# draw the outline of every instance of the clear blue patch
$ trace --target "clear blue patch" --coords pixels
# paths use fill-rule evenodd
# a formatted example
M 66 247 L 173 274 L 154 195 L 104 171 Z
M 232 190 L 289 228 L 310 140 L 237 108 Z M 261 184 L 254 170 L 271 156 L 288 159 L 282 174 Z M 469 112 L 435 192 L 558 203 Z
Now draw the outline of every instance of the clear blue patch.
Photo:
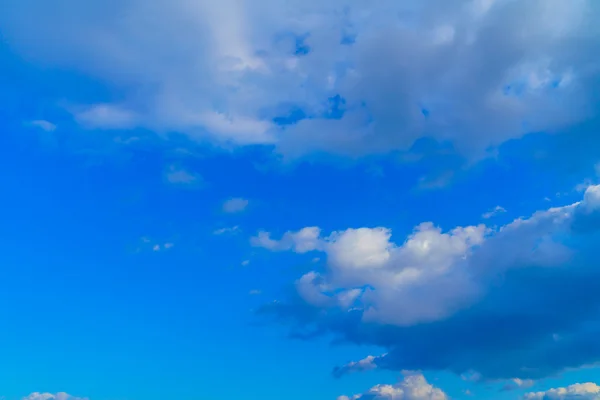
M 303 109 L 293 107 L 287 114 L 278 116 L 272 119 L 274 123 L 281 126 L 292 125 L 302 120 L 307 118 L 307 115 Z
M 341 119 L 345 113 L 346 100 L 338 94 L 334 96 L 329 98 L 328 101 L 330 106 L 329 110 L 325 113 L 324 117 L 330 119 Z
M 356 41 L 356 37 L 358 37 L 354 34 L 344 34 L 341 39 L 340 43 L 343 45 L 353 45 Z
M 309 35 L 308 34 L 298 37 L 296 37 L 295 42 L 295 50 L 294 54 L 298 56 L 306 55 L 310 53 L 311 49 L 305 42 Z

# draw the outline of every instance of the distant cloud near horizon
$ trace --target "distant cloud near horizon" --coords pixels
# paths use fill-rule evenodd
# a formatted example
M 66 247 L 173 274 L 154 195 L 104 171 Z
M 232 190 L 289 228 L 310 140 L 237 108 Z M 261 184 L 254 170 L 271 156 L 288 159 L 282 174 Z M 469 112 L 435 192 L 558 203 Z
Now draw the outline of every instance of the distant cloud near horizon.
M 22 398 L 22 400 L 89 400 L 86 398 L 76 397 L 64 392 L 60 392 L 55 394 L 50 393 L 46 393 L 34 392 L 29 395 Z

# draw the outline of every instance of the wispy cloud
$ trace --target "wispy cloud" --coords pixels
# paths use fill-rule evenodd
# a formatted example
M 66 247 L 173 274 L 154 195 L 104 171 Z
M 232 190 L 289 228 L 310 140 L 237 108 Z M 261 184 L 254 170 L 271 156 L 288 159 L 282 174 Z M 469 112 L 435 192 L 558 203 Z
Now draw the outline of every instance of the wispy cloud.
M 249 203 L 250 202 L 246 199 L 242 198 L 233 198 L 226 200 L 223 204 L 222 208 L 224 212 L 229 213 L 236 213 L 244 211 L 247 207 Z
M 164 173 L 164 177 L 167 182 L 171 184 L 183 187 L 192 188 L 196 188 L 203 183 L 202 177 L 198 174 L 187 170 L 181 167 L 171 165 Z
M 56 130 L 57 126 L 54 124 L 46 120 L 34 120 L 29 122 L 29 125 L 43 130 L 47 132 L 52 132 Z
M 217 229 L 213 231 L 213 235 L 234 234 L 240 232 L 240 229 L 238 225 L 231 227 L 226 227 Z
M 489 211 L 482 214 L 482 218 L 487 219 L 489 219 L 499 214 L 506 212 L 506 211 L 503 207 L 499 206 L 496 206 L 496 207 Z

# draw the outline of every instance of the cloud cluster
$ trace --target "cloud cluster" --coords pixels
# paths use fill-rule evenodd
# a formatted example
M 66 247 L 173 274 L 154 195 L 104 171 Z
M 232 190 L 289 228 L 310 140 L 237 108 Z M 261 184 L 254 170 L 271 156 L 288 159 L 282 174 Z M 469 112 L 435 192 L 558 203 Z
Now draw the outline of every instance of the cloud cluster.
M 596 400 L 600 399 L 600 386 L 594 383 L 577 383 L 579 384 L 574 384 L 567 387 L 551 389 L 545 392 L 537 392 L 529 393 L 524 396 L 524 400 Z
M 326 237 L 320 237 L 320 230 L 315 227 L 305 228 L 297 232 L 286 232 L 280 240 L 273 240 L 268 233 L 262 232 L 250 240 L 253 244 L 272 250 L 292 250 L 300 253 L 315 250 L 326 251 L 329 267 L 326 276 L 314 271 L 308 273 L 296 282 L 299 295 L 308 303 L 317 306 L 340 307 L 346 309 L 358 306 L 364 307 L 364 320 L 397 325 L 407 325 L 439 319 L 452 313 L 466 304 L 479 294 L 478 288 L 466 272 L 466 257 L 472 248 L 482 243 L 486 233 L 485 226 L 460 227 L 445 233 L 430 223 L 423 223 L 399 246 L 392 242 L 390 230 L 385 228 L 363 228 L 334 232 Z
M 393 385 L 386 385 L 382 384 L 374 386 L 368 392 L 350 397 L 346 396 L 341 396 L 336 400 L 447 400 L 448 396 L 440 389 L 435 387 L 427 382 L 424 376 L 420 374 L 405 372 L 403 380 Z
M 388 350 L 386 355 L 371 360 L 377 367 L 398 370 L 451 370 L 459 374 L 474 372 L 486 379 L 536 379 L 570 367 L 577 367 L 600 360 L 600 346 L 595 338 L 600 334 L 600 272 L 597 248 L 600 241 L 600 186 L 589 186 L 580 202 L 537 212 L 527 219 L 519 219 L 495 229 L 479 226 L 458 227 L 446 232 L 430 223 L 420 224 L 400 245 L 392 240 L 391 231 L 385 228 L 349 229 L 322 236 L 318 227 L 286 233 L 278 241 L 263 232 L 252 241 L 270 250 L 321 251 L 328 257 L 325 269 L 312 271 L 297 279 L 294 296 L 288 300 L 266 305 L 260 311 L 292 326 L 294 337 L 309 338 L 316 335 L 333 334 L 336 340 L 379 346 Z
M 116 96 L 90 99 L 88 104 L 71 104 L 67 107 L 84 127 L 105 129 L 143 127 L 164 133 L 179 131 L 194 139 L 237 144 L 274 144 L 279 152 L 292 158 L 316 151 L 355 156 L 409 149 L 417 139 L 427 136 L 442 142 L 451 142 L 459 152 L 472 157 L 527 132 L 563 130 L 594 115 L 600 89 L 598 67 L 594 55 L 600 51 L 597 20 L 600 13 L 595 0 L 534 0 L 526 2 L 511 0 L 432 0 L 408 2 L 381 0 L 375 5 L 355 0 L 314 1 L 236 0 L 213 1 L 157 0 L 150 5 L 142 0 L 103 1 L 49 0 L 41 6 L 34 0 L 10 0 L 0 18 L 3 35 L 14 51 L 39 65 L 71 69 L 107 83 Z

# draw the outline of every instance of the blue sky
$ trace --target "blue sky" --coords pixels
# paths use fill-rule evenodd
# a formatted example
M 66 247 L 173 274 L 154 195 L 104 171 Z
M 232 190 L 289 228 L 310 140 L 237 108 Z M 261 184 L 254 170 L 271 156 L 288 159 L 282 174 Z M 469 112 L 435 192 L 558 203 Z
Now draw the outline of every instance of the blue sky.
M 598 139 L 600 92 L 600 11 L 594 0 L 439 0 L 369 3 L 354 1 L 145 1 L 3 0 L 0 21 L 0 198 L 2 251 L 0 255 L 0 396 L 7 400 L 73 400 L 236 399 L 293 400 L 600 399 L 600 295 L 600 156 Z

